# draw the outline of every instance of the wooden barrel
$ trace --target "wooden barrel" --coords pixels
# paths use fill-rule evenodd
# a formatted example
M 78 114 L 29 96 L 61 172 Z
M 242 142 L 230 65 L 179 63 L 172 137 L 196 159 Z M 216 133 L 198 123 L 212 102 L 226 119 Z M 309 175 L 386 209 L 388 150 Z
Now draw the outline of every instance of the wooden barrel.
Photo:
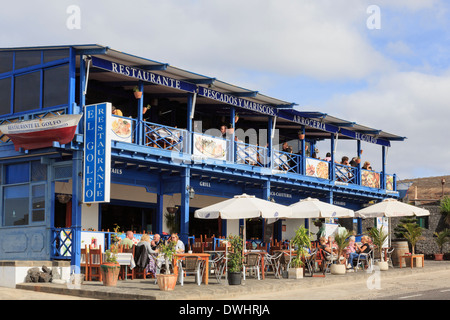
M 404 255 L 410 251 L 408 245 L 408 241 L 404 240 L 406 241 L 393 241 L 391 246 L 395 249 L 392 253 L 392 258 L 394 266 L 399 266 L 399 257 Z M 403 257 L 402 262 L 402 266 L 405 267 L 406 265 L 405 259 Z M 407 259 L 407 263 L 409 264 L 409 259 Z

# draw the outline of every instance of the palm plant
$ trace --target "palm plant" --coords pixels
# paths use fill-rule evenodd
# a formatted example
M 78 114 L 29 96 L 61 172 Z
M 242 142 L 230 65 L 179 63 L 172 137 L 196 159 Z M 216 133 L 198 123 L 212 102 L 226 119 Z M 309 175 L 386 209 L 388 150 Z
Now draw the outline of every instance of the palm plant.
M 369 230 L 369 234 L 372 239 L 374 245 L 376 245 L 379 252 L 379 256 L 381 260 L 382 254 L 382 247 L 384 243 L 388 236 L 388 234 L 383 232 L 383 226 L 379 229 L 375 227 L 374 227 Z
M 435 240 L 439 248 L 439 252 L 442 254 L 444 244 L 450 241 L 450 230 L 448 229 L 446 229 L 438 233 L 436 232 L 433 234 L 437 237 L 436 238 Z
M 335 240 L 338 250 L 338 259 L 342 256 L 345 249 L 349 244 L 349 237 L 351 236 L 351 232 L 348 230 L 344 228 L 345 229 L 338 232 L 336 232 L 334 240 Z
M 302 266 L 303 264 L 302 258 L 304 258 L 307 252 L 306 248 L 310 248 L 311 246 L 311 240 L 309 236 L 309 231 L 304 226 L 300 226 L 296 231 L 295 235 L 291 240 L 291 245 L 295 246 L 297 247 L 296 252 L 296 256 L 292 259 L 291 263 L 292 261 L 293 266 L 298 268 Z
M 405 230 L 403 233 L 404 238 L 411 244 L 412 248 L 412 254 L 416 253 L 415 252 L 415 246 L 418 241 L 424 239 L 422 236 L 422 228 L 418 225 L 415 223 L 407 223 L 402 225 L 402 226 Z

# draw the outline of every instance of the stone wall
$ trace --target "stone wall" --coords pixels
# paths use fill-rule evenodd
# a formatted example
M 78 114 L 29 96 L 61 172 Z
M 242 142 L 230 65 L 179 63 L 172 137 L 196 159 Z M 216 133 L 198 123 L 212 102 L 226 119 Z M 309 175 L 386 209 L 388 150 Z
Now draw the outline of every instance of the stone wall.
M 430 211 L 430 215 L 428 218 L 428 228 L 423 230 L 422 234 L 425 239 L 419 241 L 416 245 L 416 253 L 420 253 L 425 254 L 427 258 L 432 258 L 434 253 L 439 253 L 439 248 L 436 243 L 433 236 L 434 232 L 439 232 L 450 226 L 446 225 L 445 224 L 443 216 L 441 213 L 438 205 L 430 205 L 426 206 L 420 206 Z M 375 219 L 368 218 L 370 219 L 362 219 L 362 229 L 364 233 L 366 230 L 375 226 Z M 395 239 L 393 232 L 394 228 L 398 225 L 401 218 L 391 218 L 391 224 L 390 233 L 391 239 Z M 446 243 L 443 248 L 443 252 L 445 253 L 445 259 L 450 259 L 450 243 Z

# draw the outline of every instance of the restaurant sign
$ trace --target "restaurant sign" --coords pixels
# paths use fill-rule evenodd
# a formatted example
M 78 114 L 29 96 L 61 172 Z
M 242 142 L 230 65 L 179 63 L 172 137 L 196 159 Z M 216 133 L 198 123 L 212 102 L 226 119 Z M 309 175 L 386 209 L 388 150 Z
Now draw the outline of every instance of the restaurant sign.
M 208 88 L 199 87 L 198 95 L 211 99 L 238 107 L 269 115 L 274 116 L 278 113 L 275 108 L 271 106 L 258 103 L 231 95 L 213 90 Z
M 92 57 L 92 66 L 106 70 L 112 72 L 123 75 L 140 80 L 168 87 L 185 91 L 190 92 L 196 92 L 198 86 L 184 81 L 153 73 L 148 71 L 114 62 L 95 57 Z
M 110 202 L 111 159 L 111 140 L 110 136 L 111 110 L 111 103 L 102 103 L 98 104 L 85 106 L 85 126 L 84 130 L 85 134 L 83 174 L 83 203 Z

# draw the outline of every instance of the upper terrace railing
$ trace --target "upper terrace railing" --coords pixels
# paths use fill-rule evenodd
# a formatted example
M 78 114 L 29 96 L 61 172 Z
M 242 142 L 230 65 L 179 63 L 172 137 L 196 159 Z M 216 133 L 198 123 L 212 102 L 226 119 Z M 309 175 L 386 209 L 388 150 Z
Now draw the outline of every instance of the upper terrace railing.
M 358 185 L 377 189 L 396 190 L 396 175 L 362 169 L 308 157 L 297 154 L 284 152 L 274 149 L 270 152 L 268 148 L 249 144 L 239 141 L 232 144 L 232 140 L 213 136 L 198 132 L 189 132 L 188 130 L 130 118 L 113 115 L 112 131 L 114 132 L 111 139 L 168 151 L 168 157 L 174 151 L 189 155 L 196 161 L 200 160 L 209 159 L 243 165 L 270 168 L 274 174 L 286 174 L 301 175 L 321 179 L 335 181 L 335 184 L 348 185 Z M 27 115 L 26 118 L 15 118 L 1 119 L 0 123 L 11 122 L 63 114 L 67 112 L 66 108 L 59 108 L 54 110 Z M 6 136 L 1 136 L 0 144 L 10 142 Z

